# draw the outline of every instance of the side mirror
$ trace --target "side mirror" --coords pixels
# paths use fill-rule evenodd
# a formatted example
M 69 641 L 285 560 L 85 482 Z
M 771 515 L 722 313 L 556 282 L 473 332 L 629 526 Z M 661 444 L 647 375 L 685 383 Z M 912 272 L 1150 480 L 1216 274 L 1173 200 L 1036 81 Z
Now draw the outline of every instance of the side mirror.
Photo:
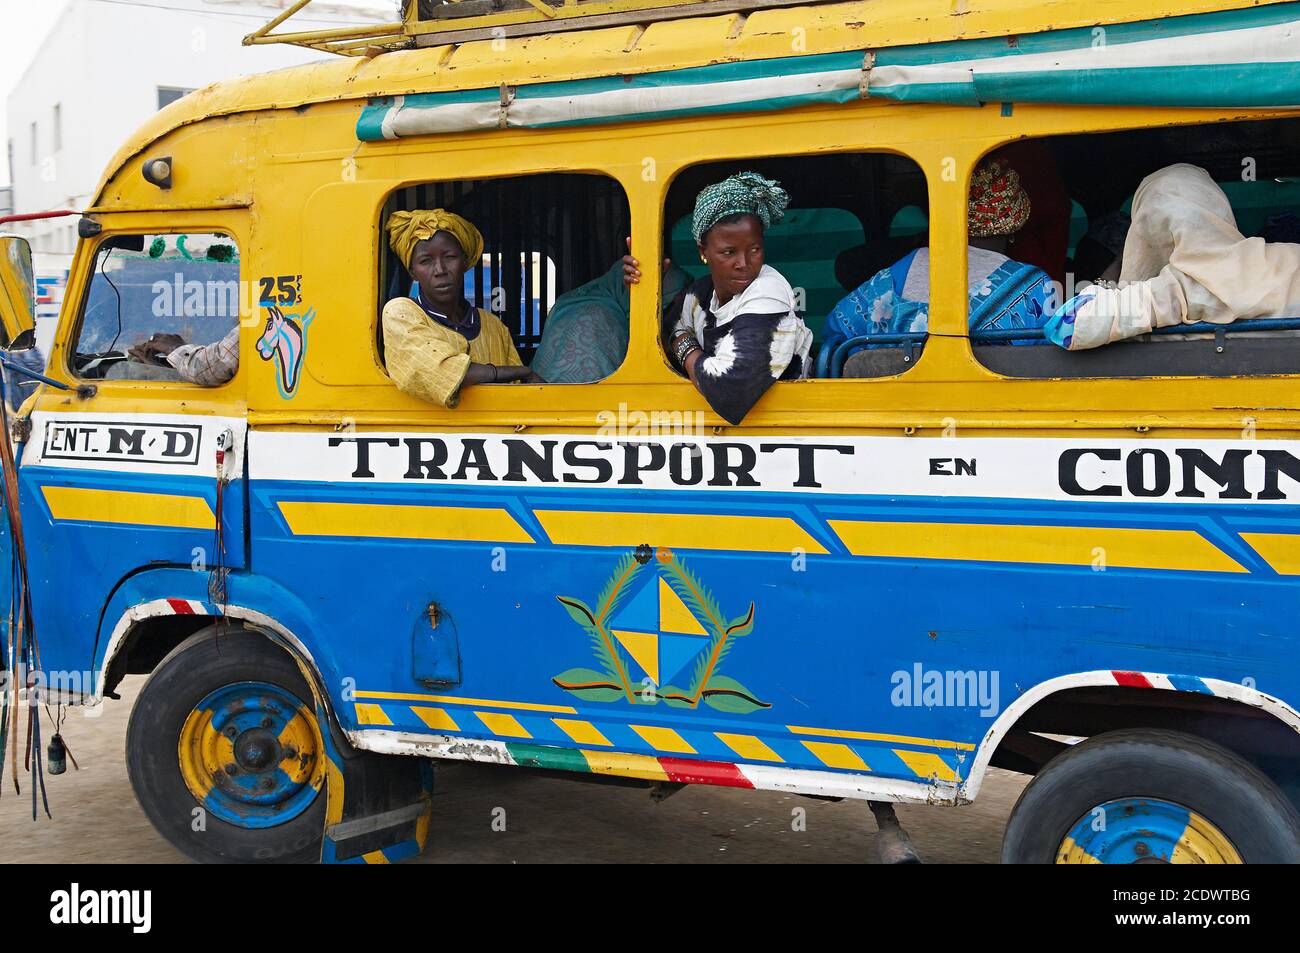
M 0 234 L 0 322 L 3 326 L 2 345 L 7 348 L 20 344 L 18 337 L 35 329 L 35 279 L 31 247 L 25 238 L 10 234 Z M 26 341 L 34 341 L 33 335 L 27 334 Z

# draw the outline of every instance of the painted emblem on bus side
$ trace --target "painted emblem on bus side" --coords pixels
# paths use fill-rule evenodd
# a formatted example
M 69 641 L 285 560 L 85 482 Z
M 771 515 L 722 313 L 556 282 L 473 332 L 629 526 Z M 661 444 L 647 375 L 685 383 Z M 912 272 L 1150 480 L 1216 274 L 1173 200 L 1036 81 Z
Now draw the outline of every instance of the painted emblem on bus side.
M 644 545 L 620 560 L 593 607 L 574 597 L 556 596 L 569 614 L 588 635 L 598 668 L 573 668 L 552 677 L 555 685 L 584 701 L 655 705 L 661 701 L 671 707 L 696 709 L 702 704 L 730 714 L 746 714 L 771 707 L 737 680 L 721 673 L 722 663 L 740 639 L 753 632 L 755 610 L 753 602 L 744 614 L 728 619 L 712 595 L 671 550 Z M 685 688 L 667 683 L 689 673 Z M 636 678 L 631 664 L 637 665 L 645 677 Z
M 301 316 L 295 313 L 285 314 L 276 306 L 269 306 L 267 321 L 263 332 L 257 343 L 258 352 L 263 361 L 273 361 L 275 366 L 277 387 L 282 398 L 291 399 L 296 392 L 307 347 L 307 330 L 316 313 L 312 308 Z

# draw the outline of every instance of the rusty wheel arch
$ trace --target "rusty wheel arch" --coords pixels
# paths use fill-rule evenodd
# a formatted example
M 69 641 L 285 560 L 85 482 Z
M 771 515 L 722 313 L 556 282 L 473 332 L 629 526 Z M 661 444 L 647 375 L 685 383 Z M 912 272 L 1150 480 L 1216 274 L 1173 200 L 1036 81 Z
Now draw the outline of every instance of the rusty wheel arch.
M 1094 685 L 1066 688 L 1042 698 L 1025 711 L 999 741 L 989 762 L 990 766 L 1034 775 L 1053 758 L 1072 746 L 1060 738 L 1085 738 L 1111 731 L 1139 728 L 1176 730 L 1212 741 L 1246 758 L 1277 783 L 1300 808 L 1300 734 L 1270 712 L 1242 701 L 1192 692 L 1162 691 L 1131 687 Z

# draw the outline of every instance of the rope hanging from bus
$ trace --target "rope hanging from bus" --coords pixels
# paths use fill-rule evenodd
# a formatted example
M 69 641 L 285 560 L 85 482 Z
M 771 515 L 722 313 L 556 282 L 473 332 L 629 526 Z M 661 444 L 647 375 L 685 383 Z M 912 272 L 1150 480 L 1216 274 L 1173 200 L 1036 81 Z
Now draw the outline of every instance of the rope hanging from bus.
M 39 674 L 42 670 L 39 647 L 34 628 L 28 583 L 27 560 L 21 520 L 15 454 L 12 441 L 11 418 L 7 402 L 0 400 L 0 467 L 3 471 L 3 493 L 11 545 L 11 598 L 4 634 L 5 703 L 0 714 L 0 791 L 3 791 L 4 751 L 8 751 L 12 781 L 16 793 L 21 794 L 18 776 L 18 738 L 23 707 L 27 709 L 23 765 L 31 775 L 32 819 L 37 819 L 37 792 L 47 817 L 51 816 L 45 786 L 39 706 L 40 698 Z M 7 374 L 0 370 L 0 383 L 7 391 Z M 61 700 L 55 700 L 61 713 Z
M 0 797 L 7 763 L 15 793 L 22 794 L 19 778 L 19 734 L 23 733 L 23 769 L 31 774 L 32 820 L 38 817 L 38 798 L 47 817 L 51 817 L 45 783 L 46 761 L 41 735 L 40 708 L 42 701 L 41 658 L 32 615 L 26 556 L 20 510 L 11 411 L 7 401 L 0 398 L 0 468 L 2 475 L 3 499 L 11 542 L 11 597 L 0 643 L 0 682 L 6 690 L 0 694 Z M 12 361 L 0 354 L 0 394 L 10 394 L 10 373 L 16 373 L 64 391 L 71 387 Z M 64 756 L 71 756 L 59 732 L 64 717 L 63 698 L 54 698 L 55 711 L 49 714 L 55 726 L 48 753 L 51 769 L 61 774 Z M 53 210 L 0 217 L 0 225 L 82 215 L 78 210 Z M 21 726 L 23 708 L 27 711 L 26 727 Z M 84 397 L 89 387 L 75 388 Z

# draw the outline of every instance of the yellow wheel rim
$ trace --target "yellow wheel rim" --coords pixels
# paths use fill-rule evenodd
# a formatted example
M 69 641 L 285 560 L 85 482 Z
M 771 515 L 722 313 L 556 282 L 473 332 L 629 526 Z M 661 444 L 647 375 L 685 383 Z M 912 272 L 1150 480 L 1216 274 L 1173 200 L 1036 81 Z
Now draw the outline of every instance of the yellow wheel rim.
M 1175 803 L 1160 799 L 1125 798 L 1109 801 L 1097 806 L 1077 820 L 1063 839 L 1056 853 L 1056 864 L 1111 864 L 1144 863 L 1199 864 L 1243 864 L 1242 858 L 1226 834 L 1204 816 Z
M 223 687 L 209 694 L 190 712 L 179 734 L 177 755 L 181 776 L 197 803 L 221 819 L 244 828 L 263 828 L 285 823 L 301 814 L 317 797 L 324 782 L 326 760 L 316 716 L 285 688 L 262 682 L 245 682 Z

